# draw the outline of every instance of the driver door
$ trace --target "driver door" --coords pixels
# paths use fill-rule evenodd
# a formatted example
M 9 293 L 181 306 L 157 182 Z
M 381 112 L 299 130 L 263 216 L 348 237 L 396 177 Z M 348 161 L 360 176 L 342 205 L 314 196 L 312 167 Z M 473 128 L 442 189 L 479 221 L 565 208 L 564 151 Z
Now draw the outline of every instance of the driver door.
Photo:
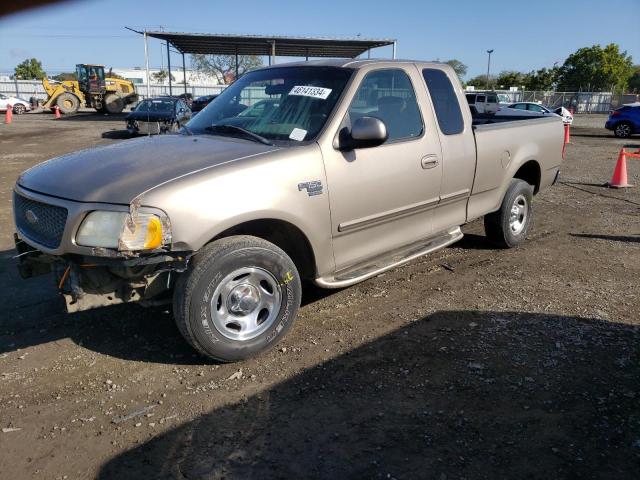
M 345 151 L 334 150 L 323 152 L 329 191 L 334 252 L 337 270 L 343 269 L 375 256 L 428 237 L 432 234 L 433 208 L 438 204 L 442 172 L 441 149 L 438 136 L 430 115 L 425 113 L 430 104 L 424 88 L 418 89 L 421 79 L 417 78 L 417 70 L 413 66 L 406 68 L 394 68 L 371 70 L 363 76 L 340 128 L 350 128 L 350 124 L 359 116 L 379 117 L 385 124 L 390 138 L 381 146 Z

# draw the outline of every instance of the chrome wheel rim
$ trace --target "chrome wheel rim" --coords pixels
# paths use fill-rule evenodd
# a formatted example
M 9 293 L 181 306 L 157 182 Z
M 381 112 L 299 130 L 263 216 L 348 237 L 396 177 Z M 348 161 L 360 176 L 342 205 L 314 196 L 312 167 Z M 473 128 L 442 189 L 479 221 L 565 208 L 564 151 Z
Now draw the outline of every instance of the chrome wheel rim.
M 277 280 L 270 272 L 258 267 L 244 267 L 235 270 L 222 279 L 216 288 L 211 298 L 210 309 L 212 322 L 216 329 L 224 336 L 232 340 L 245 341 L 255 338 L 267 330 L 274 323 L 280 310 L 282 299 L 281 288 Z
M 515 235 L 521 234 L 525 227 L 528 215 L 528 203 L 526 197 L 520 193 L 515 199 L 510 210 L 509 225 L 511 232 Z
M 616 127 L 619 136 L 624 137 L 629 136 L 630 134 L 630 129 L 629 125 L 623 124 Z

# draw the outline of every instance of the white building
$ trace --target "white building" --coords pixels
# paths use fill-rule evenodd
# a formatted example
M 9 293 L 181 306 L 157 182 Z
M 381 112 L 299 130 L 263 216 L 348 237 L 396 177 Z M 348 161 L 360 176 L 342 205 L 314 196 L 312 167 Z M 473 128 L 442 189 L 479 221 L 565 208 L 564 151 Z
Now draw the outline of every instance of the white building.
M 112 72 L 130 81 L 135 85 L 139 85 L 146 84 L 146 70 L 141 67 L 125 68 L 113 67 Z M 219 83 L 215 76 L 207 75 L 192 69 L 186 69 L 187 85 L 210 86 L 217 86 Z M 171 72 L 172 76 L 172 83 L 175 85 L 183 85 L 184 74 L 181 66 L 172 66 Z M 151 81 L 150 84 L 161 84 L 168 85 L 168 77 L 162 83 L 154 79 L 154 74 L 160 73 L 160 69 L 154 68 L 150 68 L 149 72 Z M 104 74 L 108 75 L 108 68 Z

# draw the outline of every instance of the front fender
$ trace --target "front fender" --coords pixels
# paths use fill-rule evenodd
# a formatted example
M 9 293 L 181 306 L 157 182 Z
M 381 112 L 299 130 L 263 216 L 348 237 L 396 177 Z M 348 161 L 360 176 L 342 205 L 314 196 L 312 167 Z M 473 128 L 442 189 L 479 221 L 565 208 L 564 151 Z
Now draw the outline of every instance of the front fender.
M 235 226 L 249 221 L 270 219 L 285 221 L 297 227 L 308 238 L 315 257 L 318 275 L 334 269 L 328 194 L 321 153 L 317 144 L 303 146 L 279 150 L 270 154 L 223 165 L 177 179 L 145 193 L 139 202 L 144 205 L 153 205 L 168 213 L 172 226 L 173 250 L 196 251 L 221 233 Z

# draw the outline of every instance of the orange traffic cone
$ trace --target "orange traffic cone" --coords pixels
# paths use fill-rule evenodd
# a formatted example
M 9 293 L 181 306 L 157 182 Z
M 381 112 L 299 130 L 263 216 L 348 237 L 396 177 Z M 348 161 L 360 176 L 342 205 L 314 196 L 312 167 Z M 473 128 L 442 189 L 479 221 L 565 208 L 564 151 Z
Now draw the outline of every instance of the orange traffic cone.
M 5 123 L 6 124 L 10 124 L 12 123 L 12 119 L 13 111 L 12 112 L 13 106 L 9 104 L 6 106 Z
M 564 143 L 567 144 L 571 143 L 570 140 L 570 125 L 567 123 L 565 123 L 564 126 Z
M 60 111 L 60 110 L 59 106 L 56 105 L 54 106 L 53 107 L 55 115 L 56 120 L 57 119 L 61 118 Z
M 607 184 L 607 186 L 615 188 L 627 188 L 634 186 L 628 183 L 627 174 L 626 159 L 626 155 L 625 150 L 626 149 L 622 148 L 619 154 L 615 169 L 611 180 Z

